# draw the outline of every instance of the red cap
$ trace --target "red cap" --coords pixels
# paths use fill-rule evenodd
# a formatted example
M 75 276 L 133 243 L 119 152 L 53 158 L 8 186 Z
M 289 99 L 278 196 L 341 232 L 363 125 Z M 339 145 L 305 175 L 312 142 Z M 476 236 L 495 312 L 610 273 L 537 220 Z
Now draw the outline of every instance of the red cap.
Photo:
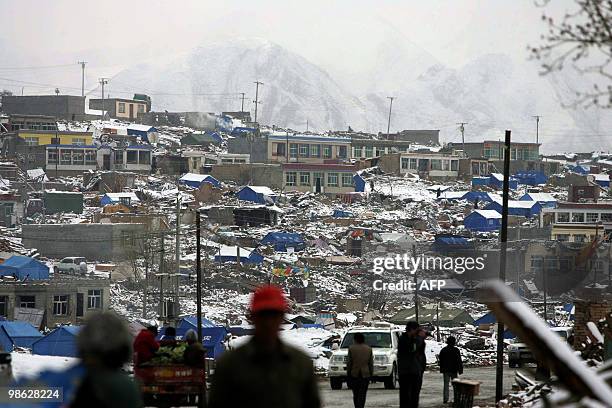
M 287 302 L 283 292 L 279 287 L 272 285 L 265 285 L 256 289 L 251 299 L 251 313 L 257 313 L 263 311 L 273 311 L 286 312 L 288 308 Z

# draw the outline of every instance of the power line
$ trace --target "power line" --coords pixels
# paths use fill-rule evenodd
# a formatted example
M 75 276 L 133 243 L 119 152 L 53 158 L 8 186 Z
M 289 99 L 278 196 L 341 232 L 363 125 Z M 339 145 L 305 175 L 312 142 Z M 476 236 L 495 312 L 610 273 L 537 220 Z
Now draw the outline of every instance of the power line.
M 29 70 L 42 69 L 61 68 L 73 66 L 73 64 L 65 64 L 61 65 L 57 65 L 39 66 L 32 66 L 12 67 L 0 67 L 0 70 Z

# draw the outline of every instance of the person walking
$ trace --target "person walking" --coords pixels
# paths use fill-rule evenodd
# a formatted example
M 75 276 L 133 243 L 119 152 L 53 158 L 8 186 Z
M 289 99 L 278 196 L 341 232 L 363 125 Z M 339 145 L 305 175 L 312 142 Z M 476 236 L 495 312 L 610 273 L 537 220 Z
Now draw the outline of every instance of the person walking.
M 399 398 L 400 402 L 400 408 L 417 408 L 419 404 L 420 391 L 422 386 L 424 368 L 423 352 L 424 354 L 424 338 L 418 335 L 419 325 L 416 321 L 409 321 L 406 326 L 406 331 L 400 336 L 398 344 L 398 378 L 400 386 Z
M 356 333 L 354 336 L 354 343 L 350 346 L 348 351 L 347 374 L 348 381 L 353 393 L 354 408 L 365 408 L 366 396 L 370 379 L 373 374 L 373 355 L 372 348 L 365 343 L 365 337 L 363 333 Z
M 251 320 L 254 325 L 254 335 L 246 344 L 223 354 L 217 363 L 210 391 L 209 408 L 243 407 L 256 408 L 320 408 L 321 404 L 312 361 L 309 357 L 299 350 L 285 343 L 280 339 L 279 332 L 288 305 L 284 295 L 279 286 L 265 285 L 257 289 L 252 297 L 250 306 Z
M 447 345 L 440 352 L 439 357 L 440 373 L 442 373 L 444 382 L 443 389 L 443 403 L 449 403 L 449 385 L 452 379 L 456 378 L 463 373 L 463 364 L 459 350 L 456 346 L 456 338 L 453 336 L 449 336 L 446 341 Z

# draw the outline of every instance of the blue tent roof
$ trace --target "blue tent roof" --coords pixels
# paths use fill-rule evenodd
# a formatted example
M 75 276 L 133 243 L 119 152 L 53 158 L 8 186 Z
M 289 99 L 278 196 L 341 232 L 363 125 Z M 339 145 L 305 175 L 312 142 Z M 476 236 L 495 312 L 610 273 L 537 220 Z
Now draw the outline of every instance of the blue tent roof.
M 304 249 L 305 243 L 301 235 L 296 233 L 276 232 L 270 232 L 261 240 L 261 244 L 269 244 L 274 245 L 276 251 L 286 251 L 288 247 L 293 247 L 297 251 Z
M 35 280 L 49 279 L 49 269 L 46 265 L 35 259 L 23 256 L 12 256 L 0 265 L 0 276 L 15 276 L 20 280 L 28 279 Z
M 481 324 L 492 324 L 497 322 L 495 315 L 491 312 L 488 312 L 488 313 L 479 318 L 480 319 L 475 320 L 474 325 L 477 326 Z
M 211 321 L 202 317 L 202 344 L 207 350 L 207 355 L 216 358 L 224 351 L 223 345 L 222 344 L 226 336 L 227 332 L 226 328 L 223 326 L 215 324 Z M 181 338 L 190 329 L 197 331 L 197 316 L 186 316 L 180 320 L 176 328 L 177 337 Z
M 347 218 L 354 217 L 354 215 L 352 212 L 339 209 L 335 209 L 333 212 L 332 216 L 335 218 Z
M 0 324 L 0 344 L 5 351 L 13 351 L 13 346 L 22 347 L 31 347 L 32 343 L 43 336 L 37 329 L 28 322 L 20 321 L 2 321 Z
M 32 354 L 74 357 L 78 357 L 78 353 L 76 343 L 76 337 L 80 329 L 80 326 L 62 326 L 57 328 L 44 337 L 36 341 L 32 345 Z

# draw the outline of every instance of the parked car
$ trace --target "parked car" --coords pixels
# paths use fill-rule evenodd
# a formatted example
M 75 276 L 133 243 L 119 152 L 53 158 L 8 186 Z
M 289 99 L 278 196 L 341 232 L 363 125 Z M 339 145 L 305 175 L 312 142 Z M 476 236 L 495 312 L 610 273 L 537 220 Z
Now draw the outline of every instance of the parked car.
M 374 371 L 372 381 L 383 381 L 386 389 L 393 389 L 397 387 L 397 350 L 399 337 L 402 331 L 391 325 L 379 326 L 370 327 L 355 327 L 346 332 L 338 348 L 332 354 L 329 365 L 329 375 L 331 388 L 335 390 L 341 389 L 343 384 L 347 379 L 347 372 L 348 350 L 349 346 L 353 344 L 355 333 L 362 333 L 365 338 L 365 343 L 372 347 L 374 360 Z
M 521 342 L 516 342 L 508 345 L 508 363 L 510 368 L 517 368 L 527 363 L 537 363 L 537 362 L 526 344 Z M 563 338 L 567 341 L 572 331 L 572 327 L 551 327 L 551 331 Z
M 75 274 L 81 270 L 81 263 L 86 263 L 86 259 L 82 257 L 66 257 L 61 260 L 57 265 L 57 271 L 66 273 Z

